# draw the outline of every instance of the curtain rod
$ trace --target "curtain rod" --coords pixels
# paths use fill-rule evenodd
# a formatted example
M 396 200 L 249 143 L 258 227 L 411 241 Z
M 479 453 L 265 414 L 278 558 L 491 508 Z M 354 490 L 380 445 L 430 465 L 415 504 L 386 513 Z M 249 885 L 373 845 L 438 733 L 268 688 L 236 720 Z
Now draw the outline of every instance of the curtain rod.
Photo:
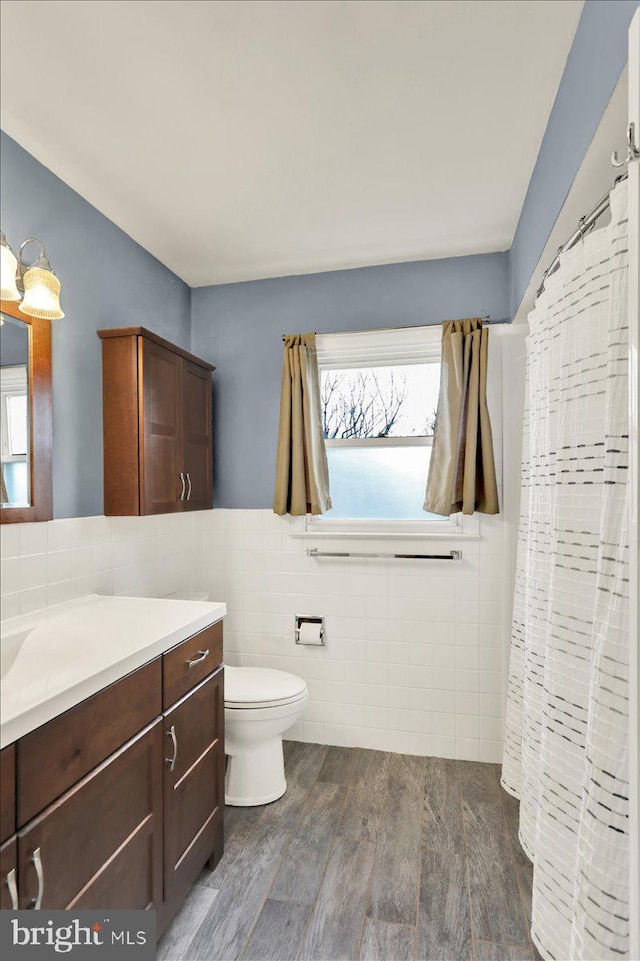
M 417 324 L 415 325 L 408 325 L 392 327 L 376 328 L 360 330 L 343 331 L 335 332 L 326 332 L 333 336 L 338 335 L 347 335 L 361 333 L 371 333 L 386 332 L 404 330 L 417 330 L 426 327 L 435 327 L 439 324 Z M 489 324 L 491 323 L 491 318 L 489 314 L 481 315 L 482 322 Z M 283 342 L 289 334 L 282 334 Z M 316 335 L 319 333 L 315 331 Z
M 545 282 L 559 267 L 561 254 L 572 248 L 610 207 L 610 194 L 617 184 L 627 179 L 629 174 L 625 173 L 615 178 L 613 186 L 601 200 L 585 215 L 580 219 L 578 227 L 565 243 L 559 247 L 552 261 L 544 273 L 540 286 L 536 293 L 536 299 L 540 296 L 545 287 Z

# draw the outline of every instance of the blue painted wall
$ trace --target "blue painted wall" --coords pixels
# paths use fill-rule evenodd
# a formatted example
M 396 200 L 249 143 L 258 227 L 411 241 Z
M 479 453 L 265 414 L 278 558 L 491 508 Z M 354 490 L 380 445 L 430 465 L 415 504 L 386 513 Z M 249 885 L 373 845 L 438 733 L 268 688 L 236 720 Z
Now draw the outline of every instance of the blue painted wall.
M 628 31 L 634 12 L 640 5 L 640 0 L 586 0 L 530 182 L 510 252 L 510 294 L 511 316 L 515 315 L 555 223 L 628 58 Z
M 508 260 L 506 252 L 482 255 L 372 267 L 193 289 L 192 294 L 192 351 L 218 366 L 214 376 L 214 486 L 216 506 L 231 508 L 266 508 L 272 505 L 282 357 L 281 334 L 314 330 L 318 333 L 440 323 L 444 320 L 489 313 L 494 320 L 508 320 Z
M 102 512 L 102 457 L 100 347 L 95 331 L 101 327 L 141 324 L 215 362 L 214 391 L 216 504 L 227 507 L 267 507 L 271 505 L 278 413 L 282 332 L 350 330 L 431 323 L 488 311 L 497 321 L 510 319 L 516 310 L 627 59 L 627 30 L 639 0 L 587 0 L 542 144 L 510 252 L 306 275 L 191 290 L 180 280 L 7 136 L 2 134 L 2 223 L 9 242 L 16 246 L 28 235 L 40 236 L 63 283 L 64 321 L 54 325 L 54 500 L 56 516 L 76 516 Z
M 54 515 L 58 517 L 85 516 L 103 512 L 101 344 L 95 332 L 101 328 L 144 325 L 188 349 L 190 342 L 190 288 L 8 136 L 2 132 L 0 146 L 2 153 L 0 189 L 2 209 L 2 229 L 15 252 L 22 241 L 31 235 L 42 239 L 53 267 L 62 282 L 61 302 L 66 317 L 53 323 L 53 393 L 54 447 L 53 457 Z

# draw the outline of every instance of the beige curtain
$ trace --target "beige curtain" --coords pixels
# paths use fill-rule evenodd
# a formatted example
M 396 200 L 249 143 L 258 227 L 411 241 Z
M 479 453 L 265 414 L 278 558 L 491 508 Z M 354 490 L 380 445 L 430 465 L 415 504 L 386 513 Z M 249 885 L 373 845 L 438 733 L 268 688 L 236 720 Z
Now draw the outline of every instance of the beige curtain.
M 0 464 L 0 503 L 4 504 L 8 504 L 8 496 L 3 470 Z
M 489 331 L 478 318 L 448 322 L 443 323 L 441 381 L 436 425 L 424 506 L 425 511 L 445 515 L 461 511 L 465 514 L 481 513 L 494 514 L 499 512 L 498 498 L 490 419 L 486 401 L 487 365 Z
M 274 502 L 273 511 L 279 515 L 321 514 L 331 508 L 327 460 L 323 434 L 318 364 L 314 332 L 302 335 L 289 335 L 284 338 L 284 349 L 279 432 Z

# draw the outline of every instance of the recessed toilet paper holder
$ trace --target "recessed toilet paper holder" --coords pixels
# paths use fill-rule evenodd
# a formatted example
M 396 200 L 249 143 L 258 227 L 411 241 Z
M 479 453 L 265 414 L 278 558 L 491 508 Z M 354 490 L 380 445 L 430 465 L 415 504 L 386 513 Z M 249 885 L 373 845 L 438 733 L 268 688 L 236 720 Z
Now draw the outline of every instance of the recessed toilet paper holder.
M 295 643 L 299 645 L 312 646 L 325 646 L 325 637 L 324 618 L 320 616 L 310 615 L 295 615 Z M 305 640 L 301 638 L 301 630 L 303 625 L 319 625 L 319 639 L 309 640 Z

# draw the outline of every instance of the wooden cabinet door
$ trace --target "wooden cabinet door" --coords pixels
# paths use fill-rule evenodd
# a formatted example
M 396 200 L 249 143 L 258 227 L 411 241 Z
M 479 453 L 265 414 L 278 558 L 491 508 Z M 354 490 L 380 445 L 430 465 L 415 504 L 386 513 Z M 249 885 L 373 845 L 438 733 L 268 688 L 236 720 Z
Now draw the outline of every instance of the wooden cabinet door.
M 158 908 L 162 900 L 162 719 L 158 719 L 73 787 L 18 834 L 18 865 L 20 908 L 25 909 L 35 906 L 38 898 L 44 909 L 81 909 Z
M 221 853 L 222 820 L 224 801 L 224 709 L 223 668 L 219 668 L 164 715 L 165 738 L 164 835 L 165 901 L 174 902 L 184 895 L 214 851 Z
M 182 496 L 185 489 L 180 477 L 184 472 L 182 450 L 182 377 L 183 360 L 181 356 L 141 336 L 138 340 L 139 357 L 140 423 L 140 514 L 173 513 L 182 509 Z
M 196 510 L 212 508 L 212 422 L 211 399 L 211 375 L 209 371 L 184 359 L 183 364 L 183 464 L 187 479 L 187 487 L 186 498 L 182 505 L 184 510 Z
M 17 841 L 15 836 L 0 847 L 0 909 L 11 909 L 16 910 L 18 906 L 17 901 Z

